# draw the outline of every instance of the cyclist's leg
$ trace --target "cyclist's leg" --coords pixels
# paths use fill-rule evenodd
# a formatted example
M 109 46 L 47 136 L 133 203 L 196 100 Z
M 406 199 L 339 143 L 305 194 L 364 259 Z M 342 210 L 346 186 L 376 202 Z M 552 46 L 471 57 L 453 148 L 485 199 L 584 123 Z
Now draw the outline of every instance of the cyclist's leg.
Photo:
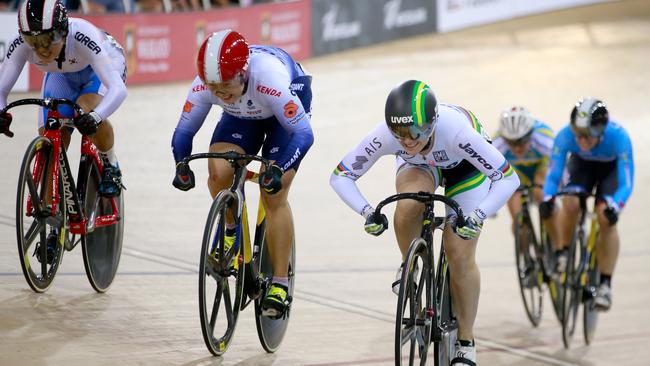
M 449 223 L 445 229 L 443 236 L 444 243 L 450 270 L 451 290 L 454 308 L 459 323 L 458 340 L 473 341 L 473 327 L 477 312 L 480 289 L 480 272 L 475 260 L 475 252 L 478 239 L 464 240 L 454 233 Z M 446 181 L 445 194 L 456 201 L 464 212 L 471 212 L 482 202 L 489 191 L 491 183 L 485 176 L 468 163 L 464 161 L 460 166 L 442 173 Z M 449 208 L 447 214 L 450 222 L 455 219 Z
M 422 203 L 412 200 L 399 200 L 397 202 L 393 220 L 397 242 L 403 258 L 407 253 L 410 244 L 412 240 L 420 235 L 421 225 L 421 218 L 424 208 Z M 407 163 L 399 157 L 396 160 L 397 165 L 396 180 L 396 189 L 397 193 L 426 191 L 424 192 L 434 192 L 440 182 L 439 170 L 428 166 L 418 166 Z
M 562 206 L 558 213 L 557 221 L 559 229 L 558 242 L 556 245 L 556 250 L 567 250 L 570 244 L 579 216 L 581 212 L 578 197 L 566 196 L 562 198 Z M 564 191 L 585 192 L 591 192 L 596 182 L 595 176 L 591 166 L 588 161 L 583 160 L 576 155 L 572 155 L 569 159 L 567 166 L 568 177 L 566 185 L 563 189 Z
M 605 196 L 613 196 L 616 191 L 617 185 L 617 175 L 616 162 L 602 164 L 601 170 L 605 175 L 598 185 L 596 196 L 598 196 L 596 208 L 600 227 L 600 232 L 596 244 L 596 248 L 598 259 L 598 269 L 600 273 L 600 287 L 598 293 L 598 304 L 603 308 L 608 309 L 611 305 L 611 281 L 619 253 L 620 245 L 620 241 L 616 224 L 611 225 L 605 215 L 606 204 L 601 198 Z

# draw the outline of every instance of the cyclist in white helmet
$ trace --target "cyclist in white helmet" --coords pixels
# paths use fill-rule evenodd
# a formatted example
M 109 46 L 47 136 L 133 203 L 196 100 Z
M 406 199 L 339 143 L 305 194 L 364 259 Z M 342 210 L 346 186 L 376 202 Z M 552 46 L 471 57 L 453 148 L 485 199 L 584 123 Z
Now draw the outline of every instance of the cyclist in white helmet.
M 536 203 L 542 202 L 544 181 L 548 170 L 549 160 L 555 134 L 549 126 L 535 118 L 527 108 L 515 105 L 501 111 L 499 127 L 493 141 L 494 146 L 503 154 L 517 173 L 523 185 L 537 185 L 533 190 L 533 198 Z M 512 228 L 514 233 L 514 220 L 521 210 L 520 194 L 516 191 L 509 200 L 507 205 L 513 221 Z M 558 246 L 556 226 L 548 219 L 544 222 L 554 244 Z
M 365 231 L 373 235 L 380 235 L 388 226 L 386 215 L 376 217 L 373 206 L 363 197 L 356 184 L 356 180 L 366 173 L 382 155 L 395 155 L 397 164 L 396 179 L 397 192 L 435 191 L 438 186 L 444 185 L 446 196 L 456 200 L 466 215 L 467 226 L 457 228 L 455 216 L 449 211 L 443 238 L 449 263 L 452 295 L 459 325 L 458 339 L 452 365 L 475 365 L 476 361 L 473 327 L 477 311 L 480 288 L 480 274 L 475 259 L 475 252 L 484 219 L 502 207 L 519 185 L 519 179 L 502 154 L 493 146 L 473 113 L 459 106 L 438 103 L 432 89 L 421 81 L 409 80 L 395 87 L 388 96 L 385 107 L 385 121 L 370 132 L 354 149 L 347 153 L 331 175 L 330 184 L 345 203 L 365 219 Z M 424 205 L 411 199 L 397 202 L 394 218 L 395 232 L 402 257 L 406 254 L 412 239 L 419 235 Z M 399 280 L 393 284 L 393 292 L 399 292 Z M 402 278 L 399 268 L 397 278 Z

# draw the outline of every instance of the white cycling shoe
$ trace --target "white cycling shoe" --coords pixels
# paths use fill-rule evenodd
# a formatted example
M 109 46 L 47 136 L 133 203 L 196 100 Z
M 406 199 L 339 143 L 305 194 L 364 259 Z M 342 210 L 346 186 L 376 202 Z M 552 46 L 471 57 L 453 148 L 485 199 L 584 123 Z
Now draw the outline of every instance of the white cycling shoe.
M 454 358 L 451 361 L 451 366 L 464 366 L 462 365 L 476 366 L 476 352 L 475 345 L 474 341 L 469 341 L 457 340 L 455 346 Z

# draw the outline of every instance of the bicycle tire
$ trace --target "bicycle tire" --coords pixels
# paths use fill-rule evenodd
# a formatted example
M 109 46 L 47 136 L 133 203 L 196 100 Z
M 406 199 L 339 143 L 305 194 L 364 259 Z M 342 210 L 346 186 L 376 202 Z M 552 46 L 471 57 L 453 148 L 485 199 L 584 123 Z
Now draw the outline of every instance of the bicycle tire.
M 431 256 L 426 241 L 421 238 L 416 238 L 410 245 L 406 256 L 404 260 L 397 305 L 395 329 L 395 366 L 401 366 L 405 357 L 404 350 L 406 344 L 408 348 L 408 365 L 412 366 L 417 364 L 422 365 L 426 364 L 431 337 L 431 332 L 433 321 L 433 312 L 432 268 L 430 261 Z
M 596 293 L 600 280 L 600 273 L 597 266 L 597 259 L 594 259 L 593 263 L 590 263 L 587 273 L 587 285 L 584 290 L 583 313 L 583 334 L 586 344 L 590 345 L 595 335 L 595 332 L 597 327 L 599 311 L 595 307 L 595 301 Z M 595 252 L 590 255 L 595 255 Z
M 543 308 L 543 277 L 535 248 L 535 240 L 532 223 L 526 219 L 523 213 L 519 213 L 515 227 L 515 260 L 517 272 L 517 277 L 521 296 L 526 314 L 533 327 L 537 327 L 541 320 Z M 527 249 L 522 250 L 526 245 Z
M 562 284 L 559 276 L 552 275 L 547 279 L 547 283 L 553 311 L 561 327 L 562 324 L 563 310 L 563 299 L 564 293 Z M 556 267 L 555 251 L 551 242 L 549 234 L 545 231 L 541 247 L 543 248 L 544 263 L 546 268 L 553 269 Z M 544 225 L 543 224 L 540 219 L 540 225 Z
M 66 199 L 60 199 L 58 206 L 58 212 L 53 216 L 35 208 L 34 202 L 40 202 L 40 206 L 44 208 L 48 185 L 48 175 L 53 159 L 53 147 L 51 142 L 47 137 L 39 136 L 30 143 L 24 155 L 20 170 L 17 188 L 16 211 L 16 226 L 18 253 L 23 274 L 30 288 L 37 293 L 45 292 L 52 284 L 61 263 L 64 252 L 64 243 L 69 234 L 66 226 Z M 51 228 L 57 228 L 59 233 L 58 245 L 54 247 L 51 253 L 47 254 L 47 236 Z M 32 212 L 26 212 L 28 197 L 32 200 Z M 63 184 L 59 184 L 59 193 L 62 198 Z M 40 275 L 33 270 L 40 267 Z M 33 245 L 34 250 L 31 257 L 29 253 Z M 32 265 L 32 258 L 35 259 L 36 266 Z M 41 166 L 36 167 L 37 160 Z
M 583 239 L 576 229 L 569 251 L 567 262 L 566 275 L 564 283 L 563 307 L 562 336 L 564 347 L 568 349 L 570 347 L 575 330 L 577 321 L 577 315 L 582 296 L 582 292 L 580 286 L 580 252 L 583 247 Z
M 237 245 L 230 248 L 225 248 L 225 219 L 228 211 L 237 205 L 231 192 L 224 190 L 219 193 L 213 202 L 208 215 L 203 236 L 199 272 L 199 313 L 203 337 L 207 348 L 214 356 L 221 356 L 228 348 L 232 340 L 237 323 L 243 297 L 245 263 L 244 263 L 244 245 Z M 233 214 L 236 221 L 241 219 L 237 214 Z M 215 333 L 216 329 L 223 329 L 223 333 L 219 330 L 216 338 Z M 241 226 L 237 221 L 237 226 Z
M 264 295 L 255 300 L 255 316 L 257 332 L 259 340 L 264 350 L 268 353 L 273 353 L 278 350 L 286 333 L 290 319 L 291 307 L 288 308 L 283 316 L 276 319 L 271 318 L 262 314 L 262 305 Z M 271 261 L 268 253 L 266 240 L 264 239 L 260 249 L 258 260 L 253 260 L 254 265 L 258 265 L 257 272 L 262 277 L 265 283 L 270 283 L 273 272 Z M 292 299 L 295 285 L 295 240 L 292 244 L 292 249 L 290 258 L 288 274 L 289 282 L 287 294 Z
M 453 305 L 451 296 L 450 275 L 448 264 L 445 257 L 444 251 L 441 251 L 441 255 L 438 261 L 436 280 L 436 312 L 439 318 L 438 323 L 442 329 L 440 340 L 434 339 L 434 366 L 445 366 L 449 365 L 454 356 L 455 350 L 455 344 L 457 339 L 458 325 L 457 321 L 453 312 Z
M 79 189 L 81 200 L 80 204 L 84 207 L 84 211 L 87 218 L 113 214 L 112 202 L 115 198 L 120 217 L 115 224 L 97 228 L 82 236 L 82 250 L 85 270 L 89 283 L 96 292 L 103 293 L 109 289 L 116 275 L 120 261 L 122 248 L 124 225 L 124 214 L 123 193 L 114 198 L 99 197 L 98 191 L 101 178 L 98 167 L 83 156 L 79 171 Z

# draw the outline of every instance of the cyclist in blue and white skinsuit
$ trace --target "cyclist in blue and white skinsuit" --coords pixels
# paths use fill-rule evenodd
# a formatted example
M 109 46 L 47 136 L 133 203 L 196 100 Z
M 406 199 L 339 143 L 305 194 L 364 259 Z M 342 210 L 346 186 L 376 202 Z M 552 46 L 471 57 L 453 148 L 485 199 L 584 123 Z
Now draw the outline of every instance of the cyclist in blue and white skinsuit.
M 573 109 L 570 124 L 561 130 L 555 139 L 551 160 L 550 170 L 544 186 L 544 201 L 540 208 L 540 213 L 545 217 L 554 215 L 554 202 L 553 197 L 558 192 L 568 154 L 570 154 L 567 165 L 568 179 L 563 190 L 591 193 L 596 186 L 596 206 L 600 231 L 596 245 L 601 282 L 594 302 L 599 309 L 608 310 L 611 305 L 611 280 L 615 267 L 620 245 L 616 224 L 621 211 L 632 192 L 634 176 L 634 165 L 631 140 L 626 130 L 618 123 L 610 119 L 606 105 L 601 101 L 594 98 L 586 98 L 579 101 Z M 570 196 L 564 196 L 559 214 L 560 234 L 561 245 L 565 248 L 569 245 L 580 211 L 578 198 Z M 561 258 L 562 267 L 566 267 L 566 248 Z
M 264 314 L 273 317 L 281 316 L 291 301 L 287 296 L 288 282 L 288 267 L 294 235 L 292 214 L 287 199 L 290 187 L 301 161 L 313 143 L 313 135 L 310 123 L 311 113 L 311 77 L 282 49 L 264 46 L 249 46 L 240 34 L 230 29 L 211 34 L 200 47 L 197 63 L 199 75 L 193 82 L 172 139 L 172 148 L 176 164 L 191 153 L 193 139 L 213 105 L 218 105 L 224 110 L 210 141 L 210 152 L 220 152 L 235 151 L 243 153 L 255 154 L 262 148 L 262 156 L 274 161 L 273 166 L 260 174 L 261 197 L 267 216 L 267 235 L 274 273 L 271 287 L 262 303 Z M 228 162 L 221 159 L 208 159 L 209 174 L 208 185 L 213 198 L 222 189 L 230 186 L 234 171 Z M 179 165 L 172 185 L 182 190 L 190 190 L 194 185 L 194 174 Z M 232 245 L 236 241 L 234 224 L 226 224 L 226 245 Z
M 5 61 L 0 67 L 0 108 L 7 106 L 7 98 L 26 62 L 30 62 L 45 73 L 42 92 L 44 98 L 66 98 L 77 102 L 87 113 L 74 119 L 74 124 L 81 133 L 89 136 L 101 154 L 111 164 L 105 164 L 103 177 L 99 187 L 99 193 L 104 196 L 118 196 L 122 190 L 121 174 L 114 150 L 114 138 L 113 129 L 107 118 L 121 105 L 127 94 L 125 83 L 126 73 L 126 65 L 122 49 L 113 38 L 85 20 L 67 17 L 66 10 L 60 0 L 25 0 L 19 9 L 18 18 L 20 34 L 9 46 Z M 0 115 L 0 133 L 7 132 L 11 121 L 11 114 Z M 39 133 L 43 133 L 47 112 L 45 108 L 39 116 Z M 73 110 L 68 106 L 60 106 L 59 111 L 63 117 L 73 117 Z M 69 143 L 71 130 L 63 132 L 65 141 Z
M 466 215 L 467 226 L 457 227 L 454 213 L 449 210 L 443 237 L 450 270 L 451 292 L 459 325 L 456 347 L 451 365 L 473 365 L 476 361 L 473 327 L 477 312 L 480 289 L 480 273 L 475 260 L 475 252 L 484 219 L 503 206 L 519 185 L 519 179 L 503 155 L 491 144 L 480 123 L 473 113 L 459 106 L 438 103 L 432 90 L 422 81 L 408 80 L 395 87 L 388 96 L 385 107 L 385 122 L 376 127 L 353 149 L 346 154 L 330 177 L 330 185 L 348 206 L 366 219 L 364 227 L 369 234 L 380 235 L 389 225 L 385 215 L 374 215 L 374 209 L 358 189 L 356 181 L 368 171 L 381 156 L 394 155 L 397 163 L 396 186 L 398 193 L 423 191 L 432 192 L 444 182 L 446 196 L 455 200 Z M 399 200 L 397 204 L 394 217 L 395 232 L 401 253 L 404 257 L 412 240 L 420 234 L 424 204 L 410 200 Z M 402 268 L 399 267 L 392 290 L 398 294 Z

